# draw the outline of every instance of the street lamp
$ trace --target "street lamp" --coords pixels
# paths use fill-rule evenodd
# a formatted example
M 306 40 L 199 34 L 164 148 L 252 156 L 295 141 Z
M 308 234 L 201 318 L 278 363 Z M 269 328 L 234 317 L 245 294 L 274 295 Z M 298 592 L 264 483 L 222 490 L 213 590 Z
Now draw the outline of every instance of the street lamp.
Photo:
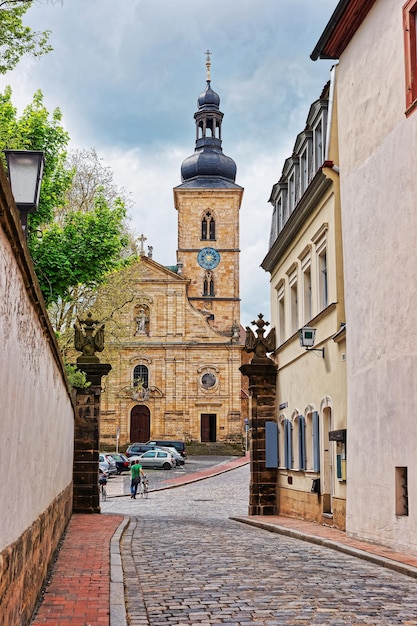
M 299 330 L 299 334 L 300 344 L 302 348 L 303 346 L 306 350 L 311 351 L 320 352 L 324 359 L 324 348 L 315 348 L 313 347 L 315 343 L 316 329 L 308 326 L 305 326 Z
M 17 207 L 20 213 L 21 221 L 25 237 L 27 240 L 27 214 L 35 212 L 38 208 L 40 191 L 44 165 L 44 157 L 43 152 L 39 151 L 9 150 L 5 150 L 9 180 L 13 196 Z

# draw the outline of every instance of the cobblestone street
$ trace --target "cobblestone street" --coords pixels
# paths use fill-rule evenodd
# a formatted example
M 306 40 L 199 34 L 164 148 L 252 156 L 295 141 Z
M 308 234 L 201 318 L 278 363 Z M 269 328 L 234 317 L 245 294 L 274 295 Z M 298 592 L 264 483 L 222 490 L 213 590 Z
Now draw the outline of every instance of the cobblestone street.
M 121 544 L 129 623 L 133 626 L 192 625 L 293 625 L 298 624 L 328 626 L 370 624 L 374 625 L 417 624 L 417 590 L 415 581 L 403 575 L 327 548 L 275 534 L 230 520 L 229 516 L 247 515 L 249 467 L 246 466 L 203 481 L 169 490 L 151 493 L 147 501 L 113 497 L 103 504 L 103 512 L 115 512 L 133 516 Z

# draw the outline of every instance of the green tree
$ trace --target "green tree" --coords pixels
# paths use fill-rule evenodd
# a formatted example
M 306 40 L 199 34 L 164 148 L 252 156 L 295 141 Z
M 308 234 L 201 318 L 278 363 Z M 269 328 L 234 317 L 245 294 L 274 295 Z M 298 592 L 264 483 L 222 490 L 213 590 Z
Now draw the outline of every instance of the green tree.
M 42 31 L 38 32 L 34 31 L 29 27 L 23 24 L 23 17 L 33 3 L 31 0 L 0 0 L 0 74 L 4 74 L 15 67 L 23 55 L 29 54 L 35 57 L 43 55 L 51 51 L 52 47 L 48 43 L 50 31 Z
M 65 203 L 65 196 L 72 183 L 74 172 L 71 168 L 66 167 L 67 151 L 69 136 L 63 127 L 61 110 L 57 108 L 50 114 L 44 104 L 42 91 L 38 90 L 34 95 L 32 102 L 26 107 L 20 117 L 12 103 L 12 89 L 8 86 L 0 96 L 0 149 L 40 150 L 44 152 L 45 164 L 39 208 L 38 212 L 28 215 L 28 222 L 30 237 L 44 224 L 51 222 L 58 207 Z
M 92 289 L 104 279 L 105 275 L 121 264 L 121 253 L 128 241 L 123 235 L 123 222 L 126 216 L 126 210 L 121 202 L 116 202 L 114 207 L 109 207 L 103 196 L 97 196 L 95 210 L 85 213 L 78 211 L 67 213 L 62 227 L 56 221 L 43 230 L 43 238 L 33 239 L 31 248 L 36 270 L 44 296 L 48 304 L 55 302 L 60 298 L 67 301 L 71 296 L 67 288 L 82 285 Z
M 28 245 L 47 305 L 56 304 L 61 310 L 61 319 L 66 318 L 65 328 L 69 326 L 77 313 L 90 301 L 94 300 L 93 291 L 105 278 L 108 273 L 124 264 L 132 252 L 132 236 L 129 232 L 126 217 L 129 200 L 127 194 L 114 185 L 112 171 L 103 165 L 94 150 L 80 152 L 67 156 L 68 136 L 62 125 L 62 115 L 58 108 L 50 114 L 44 105 L 42 91 L 36 91 L 31 104 L 26 107 L 20 117 L 12 103 L 12 92 L 9 86 L 0 97 L 0 148 L 42 150 L 45 155 L 45 166 L 41 189 L 39 211 L 30 215 L 28 224 L 29 236 Z M 61 333 L 61 324 L 54 328 Z

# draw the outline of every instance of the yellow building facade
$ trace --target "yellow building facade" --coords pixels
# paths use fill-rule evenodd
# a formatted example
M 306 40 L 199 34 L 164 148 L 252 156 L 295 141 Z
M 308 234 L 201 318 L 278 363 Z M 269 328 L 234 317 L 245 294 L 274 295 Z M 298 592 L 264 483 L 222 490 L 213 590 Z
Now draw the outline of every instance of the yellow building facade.
M 198 109 L 194 116 L 196 124 L 196 142 L 194 154 L 185 159 L 181 167 L 182 183 L 174 189 L 174 201 L 178 216 L 178 240 L 176 265 L 169 267 L 161 265 L 143 251 L 135 263 L 122 271 L 122 281 L 132 296 L 111 319 L 118 329 L 118 339 L 114 343 L 107 331 L 106 342 L 112 370 L 107 379 L 102 397 L 101 444 L 112 445 L 116 440 L 121 446 L 133 442 L 145 442 L 151 438 L 165 438 L 212 442 L 241 442 L 248 403 L 247 394 L 242 389 L 242 377 L 239 370 L 242 360 L 239 287 L 239 212 L 244 189 L 235 183 L 236 164 L 222 152 L 220 98 L 212 89 L 208 73 L 206 88 L 198 98 Z
M 297 137 L 292 155 L 285 163 L 281 178 L 272 190 L 271 201 L 274 207 L 269 251 L 261 266 L 271 274 L 271 318 L 277 332 L 277 348 L 273 357 L 278 366 L 277 382 L 278 468 L 277 476 L 278 510 L 280 514 L 311 520 L 344 529 L 346 514 L 346 465 L 348 461 L 346 408 L 346 353 L 342 242 L 337 140 L 337 113 L 333 78 L 311 106 L 305 128 Z M 315 340 L 301 344 L 301 329 L 309 333 L 303 337 Z

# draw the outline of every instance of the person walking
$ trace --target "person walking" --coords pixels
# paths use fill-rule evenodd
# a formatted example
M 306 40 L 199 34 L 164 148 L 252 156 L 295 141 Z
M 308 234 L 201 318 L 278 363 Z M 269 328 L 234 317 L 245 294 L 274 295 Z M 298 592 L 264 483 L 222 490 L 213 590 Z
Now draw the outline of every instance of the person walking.
M 136 500 L 137 488 L 141 481 L 141 479 L 144 475 L 142 468 L 138 460 L 134 460 L 131 466 L 131 498 Z

